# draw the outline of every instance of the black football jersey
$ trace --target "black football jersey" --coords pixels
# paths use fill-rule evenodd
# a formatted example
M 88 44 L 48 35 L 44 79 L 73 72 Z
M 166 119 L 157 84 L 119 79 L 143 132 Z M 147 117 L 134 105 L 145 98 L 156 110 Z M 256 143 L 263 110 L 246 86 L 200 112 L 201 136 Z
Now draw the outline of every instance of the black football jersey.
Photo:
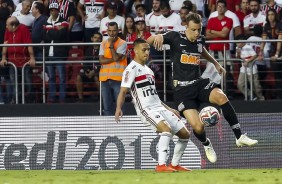
M 200 66 L 200 58 L 204 44 L 205 44 L 205 37 L 202 35 L 194 42 L 189 41 L 185 34 L 173 31 L 171 31 L 164 34 L 163 35 L 164 40 L 164 44 L 168 44 L 170 45 L 171 53 L 170 51 L 171 59 L 172 63 L 173 61 L 173 80 L 186 81 L 190 81 L 194 80 L 199 79 L 201 75 Z

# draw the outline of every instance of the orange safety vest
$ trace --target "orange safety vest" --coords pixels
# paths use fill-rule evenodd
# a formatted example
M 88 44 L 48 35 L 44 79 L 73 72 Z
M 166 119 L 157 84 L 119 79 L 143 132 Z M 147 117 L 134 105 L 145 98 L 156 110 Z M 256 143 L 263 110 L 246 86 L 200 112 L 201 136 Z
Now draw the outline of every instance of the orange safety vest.
M 102 64 L 101 67 L 99 74 L 99 80 L 102 81 L 106 81 L 110 79 L 113 80 L 118 81 L 122 81 L 122 75 L 127 65 L 127 59 L 128 58 L 124 57 L 125 58 L 119 61 L 114 61 L 110 63 L 106 64 Z M 101 43 L 101 47 L 103 47 L 104 51 L 104 57 L 107 58 L 112 58 L 111 50 L 110 50 L 109 46 L 110 46 L 108 41 L 106 40 L 105 40 Z M 114 48 L 115 50 L 123 44 L 125 43 L 125 41 L 119 38 L 118 39 L 114 44 Z

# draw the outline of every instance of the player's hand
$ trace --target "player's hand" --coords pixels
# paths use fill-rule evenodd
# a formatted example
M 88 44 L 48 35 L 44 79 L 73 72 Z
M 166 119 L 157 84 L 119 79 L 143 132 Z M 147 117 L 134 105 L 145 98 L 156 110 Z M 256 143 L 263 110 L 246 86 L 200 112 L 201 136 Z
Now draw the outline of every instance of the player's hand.
M 157 36 L 156 34 L 153 44 L 156 50 L 161 50 L 163 45 L 163 36 L 160 34 L 158 34 Z
M 179 111 L 178 111 L 175 109 L 170 108 L 170 111 L 174 113 L 178 118 L 181 118 Z
M 226 74 L 226 70 L 219 64 L 218 64 L 215 66 L 219 74 L 221 74 L 225 75 Z
M 115 120 L 118 124 L 120 120 L 120 119 L 123 115 L 122 110 L 117 108 L 115 114 Z

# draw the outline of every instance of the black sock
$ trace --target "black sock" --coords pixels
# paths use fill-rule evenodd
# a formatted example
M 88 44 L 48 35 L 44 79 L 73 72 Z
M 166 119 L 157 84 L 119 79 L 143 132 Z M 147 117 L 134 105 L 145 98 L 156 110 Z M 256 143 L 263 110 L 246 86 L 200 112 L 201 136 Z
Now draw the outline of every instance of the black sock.
M 224 118 L 226 119 L 232 129 L 234 133 L 236 138 L 239 139 L 242 133 L 241 132 L 240 125 L 235 111 L 233 107 L 229 101 L 228 102 L 220 106 L 222 110 Z
M 208 146 L 210 144 L 207 138 L 206 137 L 206 132 L 205 131 L 201 134 L 196 133 L 193 129 L 193 132 L 196 138 L 201 142 L 203 142 L 201 143 L 205 146 Z

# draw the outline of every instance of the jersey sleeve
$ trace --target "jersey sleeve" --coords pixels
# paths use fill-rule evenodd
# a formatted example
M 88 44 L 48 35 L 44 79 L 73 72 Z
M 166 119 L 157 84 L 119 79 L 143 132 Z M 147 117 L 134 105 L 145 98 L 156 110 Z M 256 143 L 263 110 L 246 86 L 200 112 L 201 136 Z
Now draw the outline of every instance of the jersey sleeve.
M 136 75 L 136 66 L 128 65 L 128 66 L 123 73 L 121 85 L 122 86 L 120 87 L 131 88 L 132 85 L 135 79 Z
M 167 44 L 171 44 L 176 37 L 179 37 L 179 33 L 174 31 L 170 31 L 161 35 L 163 35 L 164 42 L 162 43 Z

